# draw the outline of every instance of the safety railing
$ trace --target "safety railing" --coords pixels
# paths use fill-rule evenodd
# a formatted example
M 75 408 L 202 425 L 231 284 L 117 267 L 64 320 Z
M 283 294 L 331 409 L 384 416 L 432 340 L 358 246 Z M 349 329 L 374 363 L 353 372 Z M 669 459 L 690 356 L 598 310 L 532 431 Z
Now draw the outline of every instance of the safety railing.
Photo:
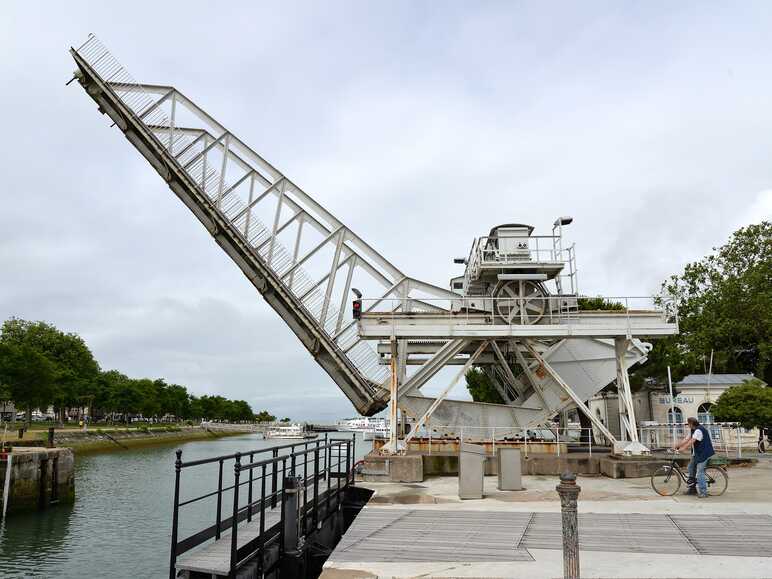
M 301 537 L 320 522 L 320 517 L 331 513 L 330 504 L 337 505 L 339 493 L 354 482 L 354 468 L 356 453 L 355 438 L 329 439 L 325 438 L 189 461 L 182 461 L 182 450 L 176 450 L 174 494 L 169 578 L 174 579 L 179 556 L 212 540 L 227 540 L 230 545 L 229 568 L 231 577 L 238 568 L 257 558 L 260 562 L 266 548 L 278 540 L 279 551 L 283 550 L 285 527 L 285 506 L 290 493 L 293 501 L 297 501 L 299 521 L 297 531 Z M 200 479 L 215 474 L 216 485 L 202 493 L 189 497 L 183 497 L 183 473 L 189 473 L 188 478 Z M 191 515 L 195 522 L 206 521 L 203 527 L 180 540 L 181 509 L 189 510 L 195 504 L 198 508 Z M 239 544 L 240 524 L 253 524 L 249 540 Z M 201 509 L 214 506 L 214 513 L 207 516 Z
M 639 326 L 645 327 L 652 321 L 678 325 L 677 303 L 662 296 L 597 296 L 591 297 L 526 295 L 506 297 L 470 296 L 447 299 L 377 298 L 362 298 L 362 317 L 383 322 L 407 321 L 414 324 L 422 322 L 474 325 L 522 325 L 541 324 L 556 325 L 585 324 L 613 324 L 631 330 Z M 593 300 L 602 300 L 604 309 L 583 309 L 592 306 Z M 587 300 L 587 305 L 580 309 L 580 300 Z M 611 304 L 614 309 L 607 309 Z
M 715 451 L 728 457 L 733 456 L 742 458 L 744 450 L 747 451 L 758 448 L 758 431 L 745 429 L 736 423 L 726 422 L 719 423 L 701 423 L 708 430 Z M 676 442 L 684 439 L 690 432 L 689 424 L 685 423 L 649 423 L 639 426 L 639 437 L 642 443 L 653 448 L 672 448 Z
M 493 427 L 457 425 L 423 427 L 412 440 L 411 445 L 420 447 L 430 455 L 434 452 L 442 452 L 458 442 L 470 442 L 484 445 L 494 455 L 497 447 L 503 445 L 510 446 L 514 444 L 520 446 L 525 457 L 532 453 L 550 453 L 559 456 L 567 452 L 569 448 L 574 452 L 585 452 L 590 454 L 610 447 L 601 434 L 596 432 L 593 440 L 593 428 L 547 426 L 535 427 Z
M 535 263 L 554 263 L 563 264 L 564 271 L 558 274 L 562 288 L 567 293 L 578 293 L 577 272 L 575 244 L 566 247 L 562 247 L 562 238 L 558 236 L 532 236 L 521 238 L 526 247 L 514 249 L 504 247 L 503 243 L 512 242 L 520 238 L 503 238 L 483 236 L 475 239 L 467 259 L 468 265 L 466 273 L 467 283 L 471 282 L 479 278 L 482 268 L 491 266 L 500 267 L 510 264 L 534 262 Z

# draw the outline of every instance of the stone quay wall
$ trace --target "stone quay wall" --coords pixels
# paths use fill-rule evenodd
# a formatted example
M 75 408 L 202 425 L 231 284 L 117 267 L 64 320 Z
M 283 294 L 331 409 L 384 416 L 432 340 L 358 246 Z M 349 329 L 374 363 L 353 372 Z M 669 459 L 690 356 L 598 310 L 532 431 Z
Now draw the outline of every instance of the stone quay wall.
M 4 509 L 6 516 L 15 512 L 45 508 L 52 504 L 73 502 L 75 494 L 74 475 L 74 454 L 70 448 L 16 447 L 9 453 L 4 453 L 0 459 L 0 492 L 3 496 L 0 500 L 0 517 Z

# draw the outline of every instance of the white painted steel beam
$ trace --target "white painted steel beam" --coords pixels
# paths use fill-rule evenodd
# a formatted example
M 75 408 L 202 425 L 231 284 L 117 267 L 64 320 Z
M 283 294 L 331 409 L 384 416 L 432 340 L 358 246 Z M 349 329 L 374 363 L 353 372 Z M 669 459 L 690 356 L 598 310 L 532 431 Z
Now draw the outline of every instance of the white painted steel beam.
M 527 343 L 526 345 L 536 361 L 555 381 L 571 398 L 575 404 L 578 410 L 585 414 L 595 427 L 599 429 L 608 440 L 613 443 L 616 439 L 599 419 L 585 406 L 584 402 L 562 378 L 538 352 Z
M 447 396 L 450 391 L 466 373 L 479 355 L 487 348 L 489 342 L 484 342 L 479 345 L 477 349 L 448 385 L 435 399 L 429 407 L 416 422 L 412 430 L 405 439 L 406 446 L 409 442 L 424 425 L 428 419 Z

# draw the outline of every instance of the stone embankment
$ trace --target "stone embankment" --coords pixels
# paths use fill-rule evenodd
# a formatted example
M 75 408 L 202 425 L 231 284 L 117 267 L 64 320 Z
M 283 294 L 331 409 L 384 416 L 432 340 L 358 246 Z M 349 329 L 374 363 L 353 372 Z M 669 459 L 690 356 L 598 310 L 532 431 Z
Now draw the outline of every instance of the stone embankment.
M 49 440 L 49 433 L 45 431 L 28 431 L 22 439 L 12 438 L 0 452 L 0 519 L 15 512 L 42 509 L 54 504 L 73 502 L 75 494 L 74 467 L 76 453 L 106 451 L 123 451 L 135 447 L 220 438 L 244 433 L 244 430 L 216 430 L 205 427 L 171 427 L 125 429 L 115 428 L 105 429 L 93 428 L 85 431 L 70 429 L 54 430 L 53 441 Z
M 211 439 L 234 435 L 243 434 L 243 431 L 227 431 L 198 426 L 183 427 L 169 426 L 170 427 L 138 428 L 124 429 L 112 427 L 103 429 L 91 427 L 86 431 L 71 429 L 54 430 L 53 447 L 69 447 L 78 453 L 96 451 L 124 450 L 129 448 L 159 444 Z M 13 447 L 50 446 L 48 442 L 48 433 L 44 431 L 28 431 L 22 439 L 11 438 L 8 442 Z
M 45 508 L 53 504 L 74 502 L 74 456 L 72 450 L 68 448 L 18 447 L 11 452 L 0 452 L 0 519 L 11 513 Z

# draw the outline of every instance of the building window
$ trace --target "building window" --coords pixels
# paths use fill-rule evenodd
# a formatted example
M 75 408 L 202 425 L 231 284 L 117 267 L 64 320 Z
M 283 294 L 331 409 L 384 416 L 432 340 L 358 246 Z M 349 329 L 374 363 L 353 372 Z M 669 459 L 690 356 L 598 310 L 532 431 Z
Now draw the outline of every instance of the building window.
M 683 426 L 684 419 L 682 410 L 679 407 L 669 408 L 667 412 L 668 422 L 669 426 L 674 424 L 678 426 L 675 430 L 677 431 L 677 436 L 681 437 L 684 436 L 685 430 Z
M 711 411 L 713 404 L 708 402 L 701 404 L 698 408 L 698 421 L 704 425 L 709 425 L 714 423 L 713 415 L 712 415 Z
M 708 402 L 705 402 L 698 407 L 698 415 L 697 417 L 700 423 L 708 429 L 712 439 L 716 441 L 720 439 L 721 432 L 719 427 L 714 425 L 715 424 L 715 420 L 711 411 L 713 404 Z

